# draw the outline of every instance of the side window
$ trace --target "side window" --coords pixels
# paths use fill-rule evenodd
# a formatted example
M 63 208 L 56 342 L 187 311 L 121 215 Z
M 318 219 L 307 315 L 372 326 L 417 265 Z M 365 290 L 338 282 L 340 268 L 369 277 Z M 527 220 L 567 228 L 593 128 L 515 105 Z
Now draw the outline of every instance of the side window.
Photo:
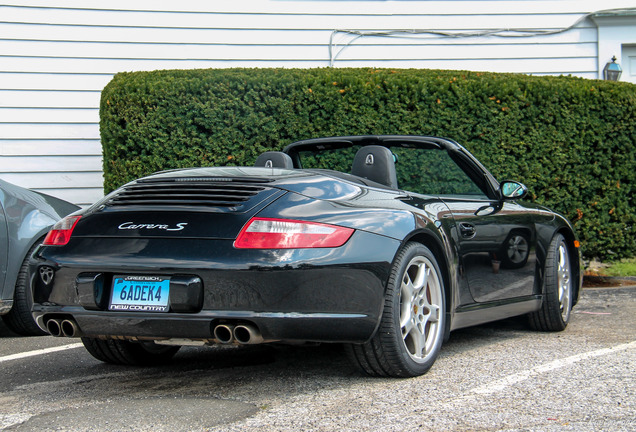
M 440 149 L 421 149 L 392 147 L 392 151 L 397 157 L 396 167 L 399 187 L 404 190 L 412 191 L 417 193 L 435 195 L 467 195 L 473 197 L 487 197 L 484 193 L 466 173 L 451 159 L 446 150 Z

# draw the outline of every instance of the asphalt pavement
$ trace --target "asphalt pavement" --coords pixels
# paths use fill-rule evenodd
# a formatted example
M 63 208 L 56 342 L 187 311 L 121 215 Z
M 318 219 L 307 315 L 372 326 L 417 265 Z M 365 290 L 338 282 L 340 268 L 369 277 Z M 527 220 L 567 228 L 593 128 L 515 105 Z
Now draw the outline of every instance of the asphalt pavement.
M 636 431 L 636 287 L 586 289 L 567 329 L 560 333 L 540 333 L 529 330 L 523 319 L 512 319 L 453 332 L 434 367 L 423 377 L 407 379 L 381 379 L 362 376 L 350 364 L 338 345 L 302 346 L 258 346 L 203 348 L 183 348 L 169 365 L 150 368 L 112 366 L 95 361 L 74 339 L 17 337 L 0 324 L 0 431 L 242 431 L 256 428 L 260 431 L 375 431 Z

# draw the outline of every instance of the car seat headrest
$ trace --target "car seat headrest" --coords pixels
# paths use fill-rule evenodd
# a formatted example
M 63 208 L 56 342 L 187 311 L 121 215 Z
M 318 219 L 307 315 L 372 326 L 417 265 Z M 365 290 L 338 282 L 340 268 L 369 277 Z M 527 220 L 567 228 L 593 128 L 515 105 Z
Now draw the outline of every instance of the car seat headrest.
M 382 146 L 370 145 L 359 149 L 354 158 L 351 174 L 394 188 L 398 188 L 394 154 L 387 148 Z
M 293 162 L 290 156 L 285 153 L 276 151 L 270 151 L 260 154 L 257 159 L 254 166 L 259 167 L 278 168 L 293 169 Z

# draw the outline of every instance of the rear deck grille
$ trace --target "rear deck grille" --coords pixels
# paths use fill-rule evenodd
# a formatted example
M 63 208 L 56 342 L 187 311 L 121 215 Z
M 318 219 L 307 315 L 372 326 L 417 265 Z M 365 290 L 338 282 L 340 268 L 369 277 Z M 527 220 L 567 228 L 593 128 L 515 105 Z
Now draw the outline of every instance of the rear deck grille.
M 251 184 L 227 182 L 195 181 L 189 178 L 186 182 L 171 180 L 164 181 L 140 182 L 126 186 L 106 203 L 106 207 L 136 207 L 140 206 L 147 207 L 174 208 L 172 207 L 225 208 L 231 211 L 237 211 L 249 204 L 263 191 L 271 191 L 271 188 L 255 184 Z

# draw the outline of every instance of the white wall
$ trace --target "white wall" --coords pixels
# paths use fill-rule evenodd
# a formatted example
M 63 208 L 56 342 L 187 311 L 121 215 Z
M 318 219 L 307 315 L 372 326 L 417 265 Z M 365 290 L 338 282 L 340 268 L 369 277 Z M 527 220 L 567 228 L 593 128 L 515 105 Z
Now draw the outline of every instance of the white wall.
M 633 13 L 619 17 L 615 16 L 603 16 L 594 17 L 593 20 L 598 27 L 598 61 L 599 76 L 602 77 L 604 67 L 614 56 L 624 70 L 620 80 L 629 82 L 636 83 L 636 72 L 630 66 L 632 61 L 630 57 L 633 57 L 633 50 L 632 46 L 636 45 L 636 9 Z
M 423 32 L 479 32 L 509 28 L 556 31 L 570 27 L 587 13 L 603 9 L 629 6 L 634 0 L 580 1 L 293 1 L 255 0 L 211 1 L 96 0 L 4 1 L 0 8 L 0 178 L 84 205 L 102 197 L 101 156 L 98 109 L 101 90 L 116 72 L 180 68 L 273 67 L 354 67 L 435 68 L 542 74 L 569 74 L 586 78 L 597 78 L 599 69 L 597 27 L 589 18 L 578 23 L 574 28 L 552 35 L 513 38 L 489 36 L 450 38 Z M 400 30 L 412 32 L 407 37 L 361 36 L 332 30 L 379 31 L 393 33 Z M 332 35 L 336 46 L 329 47 Z

